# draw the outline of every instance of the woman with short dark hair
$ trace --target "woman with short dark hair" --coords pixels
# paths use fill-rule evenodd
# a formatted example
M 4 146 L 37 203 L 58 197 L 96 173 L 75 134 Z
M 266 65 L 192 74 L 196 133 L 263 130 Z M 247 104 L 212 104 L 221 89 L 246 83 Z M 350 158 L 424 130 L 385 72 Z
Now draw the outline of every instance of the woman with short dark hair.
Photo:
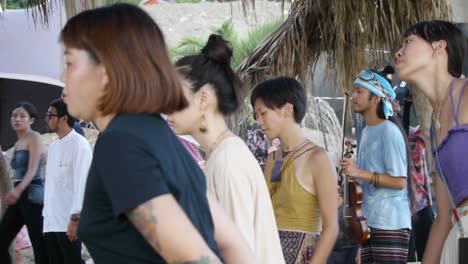
M 451 222 L 450 208 L 453 206 L 458 208 L 458 213 L 461 217 L 460 222 L 466 237 L 468 229 L 468 164 L 466 160 L 468 153 L 468 94 L 465 90 L 468 85 L 468 79 L 462 78 L 463 61 L 466 53 L 466 38 L 454 23 L 446 21 L 432 20 L 417 23 L 406 31 L 402 47 L 396 54 L 396 68 L 400 79 L 412 84 L 428 98 L 433 110 L 433 116 L 432 137 L 436 144 L 433 144 L 434 161 L 437 174 L 434 178 L 437 201 L 437 216 L 432 226 L 422 263 L 458 263 L 458 239 L 461 235 L 462 230 L 455 224 Z
M 250 102 L 254 110 L 254 117 L 257 123 L 265 134 L 270 140 L 277 138 L 281 141 L 281 149 L 270 153 L 267 158 L 264 172 L 272 201 L 284 256 L 287 264 L 306 263 L 326 263 L 335 243 L 338 232 L 338 195 L 336 186 L 337 178 L 335 167 L 324 149 L 308 139 L 302 130 L 300 124 L 305 115 L 307 107 L 307 97 L 306 92 L 302 85 L 294 79 L 289 77 L 279 77 L 259 83 L 253 90 L 250 98 Z
M 85 121 L 93 121 L 101 132 L 95 146 L 92 164 L 89 172 L 78 230 L 78 236 L 87 246 L 95 263 L 220 263 L 223 259 L 228 263 L 253 263 L 252 255 L 233 225 L 213 198 L 207 197 L 206 184 L 203 173 L 160 115 L 184 109 L 187 105 L 177 73 L 170 61 L 161 30 L 148 14 L 139 8 L 129 4 L 116 4 L 110 6 L 82 12 L 68 21 L 61 33 L 61 38 L 65 46 L 67 67 L 61 75 L 65 85 L 63 98 L 71 115 Z

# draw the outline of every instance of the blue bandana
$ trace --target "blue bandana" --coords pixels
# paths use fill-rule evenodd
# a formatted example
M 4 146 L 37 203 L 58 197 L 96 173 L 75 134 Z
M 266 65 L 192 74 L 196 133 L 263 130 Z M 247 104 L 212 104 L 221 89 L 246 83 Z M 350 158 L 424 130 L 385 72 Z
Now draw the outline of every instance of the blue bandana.
M 385 78 L 378 74 L 371 71 L 362 71 L 356 78 L 353 84 L 368 90 L 374 94 L 382 98 L 383 102 L 383 108 L 385 117 L 388 119 L 388 117 L 393 116 L 393 110 L 392 106 L 391 101 L 395 99 L 396 95 L 389 82 Z

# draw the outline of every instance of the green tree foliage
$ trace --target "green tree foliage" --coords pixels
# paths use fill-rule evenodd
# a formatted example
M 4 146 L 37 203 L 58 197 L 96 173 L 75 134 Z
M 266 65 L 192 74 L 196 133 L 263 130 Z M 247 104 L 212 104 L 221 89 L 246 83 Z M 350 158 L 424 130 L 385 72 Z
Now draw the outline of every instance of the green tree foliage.
M 135 5 L 138 5 L 142 0 L 123 0 L 119 2 L 133 4 Z
M 28 0 L 7 0 L 7 8 L 10 9 L 23 9 L 27 7 L 28 5 Z M 3 0 L 2 0 L 1 1 L 2 6 L 4 2 Z
M 245 38 L 239 38 L 235 30 L 231 20 L 227 20 L 218 28 L 213 28 L 212 32 L 220 35 L 231 43 L 231 47 L 233 48 L 233 67 L 237 68 L 246 57 L 269 35 L 281 25 L 281 20 L 276 20 L 268 23 L 262 24 L 249 31 Z M 178 46 L 170 50 L 172 59 L 176 60 L 184 56 L 198 54 L 206 43 L 206 39 L 202 39 L 198 37 L 188 37 L 183 39 Z

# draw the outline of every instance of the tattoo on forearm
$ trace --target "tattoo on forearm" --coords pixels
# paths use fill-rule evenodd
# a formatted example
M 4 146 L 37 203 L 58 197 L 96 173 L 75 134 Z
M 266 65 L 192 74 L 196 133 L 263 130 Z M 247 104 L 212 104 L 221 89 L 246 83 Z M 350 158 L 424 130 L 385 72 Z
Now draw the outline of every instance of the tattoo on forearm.
M 215 258 L 211 258 L 207 256 L 205 256 L 200 259 L 201 260 L 193 261 L 178 261 L 170 263 L 172 264 L 222 264 L 222 263 L 219 259 Z
M 151 203 L 147 202 L 134 209 L 130 212 L 127 215 L 130 220 L 150 244 L 159 252 L 161 248 L 156 231 L 157 218 L 153 214 L 153 209 Z

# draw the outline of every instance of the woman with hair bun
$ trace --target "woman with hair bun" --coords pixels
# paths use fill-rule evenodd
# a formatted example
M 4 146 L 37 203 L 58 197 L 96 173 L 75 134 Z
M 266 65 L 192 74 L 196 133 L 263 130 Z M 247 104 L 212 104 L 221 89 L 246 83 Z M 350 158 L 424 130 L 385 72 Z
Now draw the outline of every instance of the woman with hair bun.
M 232 55 L 232 50 L 227 42 L 219 35 L 211 35 L 205 47 L 197 55 L 183 57 L 175 63 L 181 75 L 185 94 L 190 106 L 184 110 L 168 115 L 168 122 L 177 134 L 188 134 L 193 136 L 202 146 L 206 154 L 205 174 L 207 179 L 207 188 L 217 199 L 233 220 L 256 255 L 256 263 L 284 263 L 281 247 L 273 210 L 267 187 L 259 164 L 244 142 L 231 131 L 227 127 L 224 117 L 235 112 L 244 99 L 245 91 L 239 78 L 234 72 L 230 66 Z

